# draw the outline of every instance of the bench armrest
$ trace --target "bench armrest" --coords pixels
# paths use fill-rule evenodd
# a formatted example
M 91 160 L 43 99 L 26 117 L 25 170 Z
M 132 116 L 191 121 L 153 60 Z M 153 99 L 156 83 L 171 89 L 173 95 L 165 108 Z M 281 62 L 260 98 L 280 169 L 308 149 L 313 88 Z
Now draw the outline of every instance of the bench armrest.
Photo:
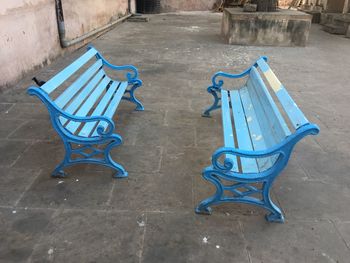
M 58 107 L 50 98 L 47 93 L 40 88 L 36 87 L 30 87 L 27 91 L 28 94 L 37 96 L 47 107 L 54 125 L 61 132 L 65 135 L 73 140 L 81 139 L 81 137 L 73 134 L 66 129 L 61 123 L 60 117 L 62 117 L 71 121 L 84 123 L 91 122 L 99 122 L 99 125 L 96 130 L 99 136 L 103 138 L 112 136 L 115 129 L 115 125 L 113 121 L 109 118 L 104 116 L 90 116 L 86 117 L 76 116 L 66 112 Z M 95 140 L 94 137 L 88 138 L 83 137 L 86 140 Z M 106 128 L 103 127 L 103 123 L 107 124 Z
M 218 79 L 221 78 L 225 78 L 234 79 L 241 78 L 249 74 L 252 67 L 256 66 L 258 60 L 254 63 L 254 64 L 241 73 L 239 74 L 233 74 L 225 72 L 220 71 L 216 73 L 212 76 L 212 82 L 213 88 L 219 89 L 223 86 L 224 82 L 223 79 Z M 258 59 L 263 58 L 266 62 L 267 61 L 267 57 L 263 57 L 265 56 L 261 57 Z
M 230 158 L 226 158 L 225 155 L 229 154 L 241 157 L 248 158 L 262 158 L 271 156 L 279 154 L 279 156 L 274 166 L 281 160 L 288 161 L 291 153 L 296 143 L 306 136 L 309 135 L 315 135 L 319 133 L 319 128 L 316 124 L 309 123 L 297 129 L 296 132 L 286 138 L 276 145 L 265 150 L 251 151 L 243 150 L 235 148 L 229 147 L 223 147 L 216 150 L 212 156 L 212 163 L 213 167 L 221 171 L 230 171 L 234 166 L 233 162 Z M 225 158 L 223 162 L 218 159 L 224 156 Z
M 128 84 L 131 84 L 141 80 L 138 79 L 138 70 L 135 66 L 131 65 L 115 65 L 111 63 L 103 57 L 101 53 L 97 51 L 96 57 L 102 60 L 103 64 L 110 68 L 114 70 L 121 71 L 126 71 L 125 76 L 126 80 L 130 83 Z M 94 48 L 93 46 L 89 45 L 87 49 L 90 50 L 88 49 Z
M 281 155 L 282 158 L 289 154 L 281 148 L 279 147 L 274 147 L 270 149 L 262 151 L 250 151 L 229 147 L 222 147 L 215 151 L 213 155 L 212 156 L 212 163 L 213 167 L 219 170 L 225 171 L 229 171 L 234 167 L 234 163 L 233 162 L 230 158 L 226 158 L 225 155 L 233 155 L 246 158 L 262 158 L 272 156 L 277 154 Z M 223 162 L 220 161 L 220 159 L 223 155 L 225 158 Z

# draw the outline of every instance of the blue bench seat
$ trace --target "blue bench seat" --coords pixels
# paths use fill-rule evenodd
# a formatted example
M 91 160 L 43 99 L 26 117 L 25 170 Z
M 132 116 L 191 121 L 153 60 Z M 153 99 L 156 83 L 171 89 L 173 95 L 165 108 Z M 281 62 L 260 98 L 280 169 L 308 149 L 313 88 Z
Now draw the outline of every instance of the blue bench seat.
M 144 110 L 142 103 L 136 98 L 134 93 L 136 89 L 142 86 L 142 81 L 138 77 L 138 70 L 133 66 L 129 65 L 121 66 L 117 66 L 110 63 L 93 47 L 89 46 L 87 52 L 85 53 L 40 87 L 29 87 L 28 94 L 37 96 L 46 106 L 49 112 L 53 126 L 63 141 L 66 152 L 64 159 L 56 168 L 51 175 L 54 177 L 65 177 L 64 167 L 79 163 L 91 163 L 104 165 L 116 170 L 115 177 L 123 177 L 127 176 L 126 170 L 119 164 L 112 160 L 110 153 L 111 149 L 122 143 L 122 137 L 114 132 L 115 128 L 113 117 L 122 99 L 135 103 L 136 110 Z M 121 71 L 124 75 L 123 80 L 109 78 L 105 72 L 105 68 L 109 68 L 116 71 Z
M 212 156 L 212 165 L 203 170 L 203 177 L 216 186 L 216 194 L 202 201 L 196 208 L 197 213 L 211 214 L 211 206 L 229 202 L 238 202 L 257 205 L 266 209 L 270 212 L 266 217 L 267 221 L 283 222 L 284 218 L 281 211 L 272 201 L 270 197 L 270 189 L 275 179 L 286 166 L 296 143 L 309 134 L 319 134 L 319 128 L 314 124 L 310 123 L 288 93 L 269 66 L 266 57 L 261 57 L 249 68 L 242 73 L 237 75 L 221 72 L 216 73 L 212 79 L 212 84 L 207 91 L 214 96 L 214 104 L 206 110 L 202 115 L 208 117 L 213 110 L 221 108 L 224 143 Z M 238 89 L 224 89 L 224 78 L 238 79 L 243 77 L 247 78 L 244 85 Z

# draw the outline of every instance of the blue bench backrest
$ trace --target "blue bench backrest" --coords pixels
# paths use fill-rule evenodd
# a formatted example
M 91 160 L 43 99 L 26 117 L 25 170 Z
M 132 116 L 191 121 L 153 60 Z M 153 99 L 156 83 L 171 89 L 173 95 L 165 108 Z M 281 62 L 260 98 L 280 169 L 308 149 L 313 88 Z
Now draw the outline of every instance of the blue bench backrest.
M 281 142 L 285 138 L 293 133 L 292 128 L 297 129 L 309 122 L 278 79 L 263 58 L 260 58 L 257 62 L 257 64 L 251 68 L 246 86 L 255 109 L 263 135 L 267 149 Z M 275 96 L 281 107 L 278 106 L 272 96 Z M 284 116 L 288 118 L 289 122 L 288 124 Z M 269 93 L 271 89 L 273 93 Z M 283 108 L 283 112 L 279 110 Z
M 84 54 L 67 67 L 44 84 L 41 88 L 43 90 L 48 94 L 50 94 L 64 82 L 76 72 L 83 66 L 92 58 L 97 54 L 97 50 L 93 48 L 91 48 Z

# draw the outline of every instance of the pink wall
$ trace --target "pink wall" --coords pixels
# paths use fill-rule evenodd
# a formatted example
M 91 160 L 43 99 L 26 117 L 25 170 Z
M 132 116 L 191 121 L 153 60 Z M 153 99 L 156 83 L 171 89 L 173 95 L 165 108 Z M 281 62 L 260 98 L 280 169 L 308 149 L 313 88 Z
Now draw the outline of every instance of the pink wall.
M 0 88 L 9 87 L 26 73 L 51 61 L 56 57 L 64 53 L 64 50 L 60 47 L 56 21 L 55 6 L 55 0 L 0 0 L 0 77 Z M 126 14 L 128 0 L 62 0 L 65 20 L 66 34 L 67 39 L 75 38 L 94 29 L 98 28 L 117 18 Z M 79 45 L 71 48 L 72 49 L 79 47 Z

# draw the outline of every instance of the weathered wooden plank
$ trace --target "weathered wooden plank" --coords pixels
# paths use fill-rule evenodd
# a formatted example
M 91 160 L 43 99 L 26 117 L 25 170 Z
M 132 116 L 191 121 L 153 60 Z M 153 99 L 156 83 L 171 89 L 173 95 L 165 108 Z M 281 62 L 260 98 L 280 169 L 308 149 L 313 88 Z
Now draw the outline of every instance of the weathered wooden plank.
M 305 116 L 288 93 L 269 66 L 263 59 L 259 59 L 257 63 L 270 85 L 272 89 L 275 93 L 282 106 L 293 126 L 296 129 L 304 125 L 305 124 L 309 123 Z
M 250 97 L 248 92 L 247 87 L 244 87 L 239 90 L 243 108 L 245 112 L 245 115 L 249 130 L 251 140 L 252 144 L 254 150 L 264 150 L 268 148 L 266 144 L 265 139 L 263 135 L 256 112 L 254 108 L 255 101 L 252 101 Z M 258 158 L 257 163 L 260 170 L 264 170 L 267 168 L 271 167 L 272 163 L 270 158 Z
M 118 81 L 114 81 L 110 86 L 105 94 L 91 115 L 92 116 L 101 116 L 106 108 L 107 107 L 116 91 L 117 87 L 119 86 L 119 82 Z M 92 131 L 96 126 L 98 122 L 88 122 L 90 123 L 86 123 L 79 133 L 79 136 L 88 137 L 89 137 Z
M 226 90 L 222 90 L 221 92 L 222 108 L 222 117 L 223 129 L 224 141 L 225 147 L 230 147 L 235 148 L 234 134 L 233 133 L 231 117 L 231 112 L 229 102 L 228 92 Z M 234 165 L 233 170 L 233 171 L 238 172 L 239 170 L 237 159 L 237 157 L 233 155 L 229 154 L 228 153 L 225 157 L 231 159 Z
M 123 96 L 127 87 L 128 87 L 128 82 L 121 82 L 119 85 L 119 86 L 116 93 L 114 94 L 113 98 L 107 108 L 103 116 L 110 118 L 112 118 Z M 107 128 L 107 124 L 104 122 L 100 124 L 97 124 L 101 126 L 104 128 Z M 93 136 L 96 136 L 97 134 L 97 130 L 95 130 L 93 134 Z
M 47 93 L 49 94 L 53 91 L 77 71 L 92 58 L 98 53 L 95 49 L 90 49 L 83 55 L 76 60 L 71 64 L 56 75 L 44 84 L 41 88 L 43 90 Z
M 105 77 L 98 85 L 86 100 L 75 114 L 75 116 L 83 117 L 87 116 L 89 112 L 92 108 L 103 92 L 104 91 L 111 80 L 107 77 Z M 70 121 L 66 126 L 66 127 L 70 132 L 75 133 L 81 124 L 82 123 L 78 122 Z
M 251 151 L 253 148 L 246 120 L 240 96 L 238 90 L 234 90 L 230 92 L 230 93 L 234 123 L 236 134 L 238 146 L 239 149 Z M 259 171 L 255 158 L 240 158 L 243 173 L 256 173 Z
M 105 75 L 104 71 L 100 70 L 94 77 L 85 87 L 71 102 L 64 110 L 65 111 L 70 114 L 74 114 L 76 111 L 81 105 L 92 91 Z M 61 120 L 62 125 L 65 125 L 67 121 L 64 117 L 60 117 L 60 122 Z M 108 77 L 105 78 L 109 79 Z
M 253 67 L 250 73 L 250 78 L 247 84 L 248 89 L 251 99 L 253 96 L 258 103 L 259 110 L 255 107 L 257 111 L 261 111 L 267 120 L 269 124 L 266 128 L 271 135 L 272 135 L 274 139 L 273 144 L 278 143 L 286 137 L 290 135 L 291 133 L 287 124 L 274 101 L 267 88 L 259 73 L 255 67 Z M 249 88 L 249 82 L 253 85 Z M 269 146 L 273 146 L 270 143 Z
M 60 95 L 58 97 L 55 101 L 56 105 L 61 108 L 62 108 L 69 103 L 69 102 L 79 91 L 92 77 L 102 66 L 102 61 L 103 60 L 99 59 L 80 76 L 75 82 L 71 85 Z

